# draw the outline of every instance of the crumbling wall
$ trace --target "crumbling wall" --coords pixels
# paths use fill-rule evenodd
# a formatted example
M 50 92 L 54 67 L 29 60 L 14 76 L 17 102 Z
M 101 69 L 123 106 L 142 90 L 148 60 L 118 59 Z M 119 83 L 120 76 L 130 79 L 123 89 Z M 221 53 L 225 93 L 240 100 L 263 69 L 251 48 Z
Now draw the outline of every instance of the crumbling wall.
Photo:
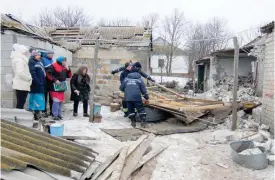
M 271 132 L 274 133 L 274 79 L 274 51 L 274 31 L 270 34 L 268 34 L 265 43 L 265 50 L 264 69 L 263 88 L 263 123 L 269 125 L 271 128 Z
M 222 57 L 213 55 L 210 59 L 210 76 L 209 74 L 210 79 L 206 81 L 208 86 L 207 90 L 214 88 L 216 88 L 222 85 L 229 85 L 229 89 L 232 88 L 234 80 L 234 67 L 233 69 L 234 63 L 234 58 L 232 57 Z M 255 58 L 251 56 L 252 57 L 241 57 L 239 60 L 239 69 L 238 73 L 239 77 L 239 85 L 241 86 L 248 87 L 252 86 L 252 67 L 251 62 L 255 61 L 256 59 Z
M 48 42 L 37 39 L 35 39 L 29 36 L 20 34 L 12 31 L 7 31 L 4 32 L 6 33 L 1 35 L 1 107 L 7 108 L 11 108 L 15 107 L 16 96 L 15 95 L 12 88 L 13 70 L 12 71 L 11 61 L 10 54 L 11 56 L 12 48 L 13 44 L 16 43 L 24 45 L 30 47 L 30 46 L 34 47 L 48 50 L 52 50 L 55 52 L 54 59 L 58 56 L 62 55 L 67 57 L 69 65 L 71 64 L 72 60 L 72 53 L 69 51 L 61 47 L 51 44 Z M 66 93 L 67 98 L 68 100 L 69 92 Z M 28 105 L 28 99 L 26 102 L 26 108 Z
M 122 66 L 131 59 L 134 62 L 138 61 L 141 62 L 144 72 L 147 72 L 148 67 L 149 51 L 148 47 L 112 47 L 110 48 L 100 48 L 98 54 L 99 60 L 97 69 L 96 82 L 96 100 L 101 103 L 108 104 L 111 99 L 108 99 L 108 94 L 111 94 L 116 91 L 119 91 L 120 80 L 120 72 L 115 75 L 111 75 L 111 71 L 116 69 Z M 88 66 L 91 74 L 92 68 L 92 63 L 94 55 L 94 46 L 84 46 L 75 52 L 73 56 L 73 71 L 75 72 L 78 67 L 82 65 Z

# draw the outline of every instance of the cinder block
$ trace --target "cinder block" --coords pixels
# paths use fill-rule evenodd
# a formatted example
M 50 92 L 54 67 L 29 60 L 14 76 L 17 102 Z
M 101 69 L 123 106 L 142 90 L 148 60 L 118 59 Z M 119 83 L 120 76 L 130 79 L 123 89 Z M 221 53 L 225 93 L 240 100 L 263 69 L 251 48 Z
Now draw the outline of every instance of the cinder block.
M 14 108 L 13 105 L 13 99 L 1 99 L 1 107 L 4 108 Z
M 112 79 L 112 75 L 106 75 L 102 77 L 104 78 L 102 79 L 111 80 Z
M 111 60 L 111 64 L 120 64 L 120 59 L 113 59 L 115 60 Z
M 7 66 L 11 67 L 11 63 L 12 65 L 11 60 L 12 59 L 8 58 L 2 59 L 1 57 L 1 66 L 3 66 L 7 67 Z

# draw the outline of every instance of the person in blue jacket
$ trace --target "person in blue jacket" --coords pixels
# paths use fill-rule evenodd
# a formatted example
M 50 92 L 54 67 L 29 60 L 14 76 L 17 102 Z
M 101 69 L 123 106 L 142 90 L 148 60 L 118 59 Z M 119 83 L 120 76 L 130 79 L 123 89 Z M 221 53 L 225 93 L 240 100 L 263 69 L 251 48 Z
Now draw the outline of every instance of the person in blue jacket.
M 40 115 L 40 111 L 43 111 L 45 108 L 45 100 L 44 96 L 45 84 L 45 80 L 46 74 L 45 69 L 41 61 L 41 54 L 39 51 L 35 50 L 33 50 L 29 62 L 29 68 L 32 78 L 32 83 L 30 89 L 29 107 L 29 111 L 30 110 L 34 112 L 34 118 L 35 120 L 39 120 L 41 116 Z
M 44 117 L 48 117 L 47 108 L 47 101 L 49 97 L 50 114 L 51 116 L 52 114 L 52 107 L 53 101 L 50 96 L 49 93 L 49 88 L 51 83 L 46 77 L 46 83 L 44 95 L 45 97 L 45 109 L 43 110 L 44 116 Z M 53 64 L 53 58 L 54 52 L 52 51 L 48 51 L 47 52 L 43 52 L 41 53 L 42 59 L 41 61 L 46 69 L 47 68 L 52 64 Z
M 139 114 L 141 121 L 141 127 L 145 128 L 146 126 L 146 115 L 145 110 L 143 106 L 141 94 L 142 94 L 145 99 L 148 100 L 149 98 L 145 85 L 142 79 L 140 74 L 136 72 L 130 72 L 123 82 L 120 87 L 120 91 L 124 92 L 125 100 L 126 101 L 129 113 L 129 117 L 131 121 L 131 125 L 136 128 L 136 116 L 135 109 L 136 109 L 138 114 Z
M 153 79 L 148 75 L 142 71 L 142 67 L 140 62 L 137 62 L 133 64 L 131 62 L 127 62 L 124 67 L 121 67 L 111 72 L 113 75 L 117 73 L 122 71 L 122 73 L 120 75 L 120 80 L 121 84 L 122 84 L 124 80 L 127 76 L 129 73 L 133 72 L 137 72 L 142 76 L 147 79 L 153 82 L 155 82 L 155 80 Z M 127 117 L 129 113 L 128 114 L 128 109 L 124 100 L 123 99 L 122 104 L 124 113 L 124 117 Z

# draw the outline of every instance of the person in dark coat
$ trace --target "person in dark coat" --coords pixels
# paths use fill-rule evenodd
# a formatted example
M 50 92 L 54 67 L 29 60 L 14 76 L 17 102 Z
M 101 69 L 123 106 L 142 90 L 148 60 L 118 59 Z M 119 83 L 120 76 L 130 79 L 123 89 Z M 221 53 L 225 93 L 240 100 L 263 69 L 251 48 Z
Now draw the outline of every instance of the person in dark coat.
M 71 100 L 74 101 L 73 117 L 78 115 L 78 106 L 80 101 L 84 102 L 83 103 L 83 116 L 85 117 L 89 117 L 88 110 L 88 106 L 89 94 L 91 90 L 90 87 L 89 82 L 90 84 L 90 78 L 88 74 L 87 75 L 88 69 L 87 67 L 80 67 L 78 71 L 73 75 L 71 81 L 70 80 L 71 90 Z
M 153 82 L 155 82 L 155 80 L 151 77 L 142 71 L 142 67 L 140 62 L 138 62 L 131 64 L 130 62 L 129 64 L 126 68 L 126 66 L 118 68 L 118 69 L 112 71 L 111 74 L 113 74 L 113 75 L 119 72 L 123 71 L 122 74 L 127 70 L 127 71 L 132 72 L 137 72 L 143 77 Z M 127 73 L 121 77 L 120 81 L 122 81 L 123 83 L 123 81 L 127 76 L 128 74 Z
M 44 95 L 45 83 L 45 79 L 46 75 L 44 67 L 42 63 L 41 62 L 41 53 L 36 50 L 33 50 L 29 62 L 29 67 L 32 78 L 32 83 L 30 88 L 29 109 L 30 110 L 34 112 L 34 119 L 37 120 L 41 117 L 40 115 L 40 111 L 43 111 L 45 108 L 45 100 Z
M 148 75 L 142 71 L 142 67 L 140 63 L 141 62 L 137 62 L 133 64 L 131 63 L 133 62 L 127 62 L 124 67 L 121 67 L 111 72 L 113 75 L 117 73 L 122 71 L 121 75 L 120 76 L 120 80 L 121 84 L 122 84 L 124 80 L 127 76 L 129 73 L 133 72 L 137 72 L 142 76 L 147 79 L 153 82 L 155 82 L 155 80 L 153 79 Z M 127 117 L 129 113 L 128 114 L 128 109 L 124 100 L 123 99 L 122 103 L 124 115 L 124 117 Z
M 56 62 L 51 65 L 46 69 L 46 73 L 47 79 L 51 82 L 49 86 L 50 95 L 53 101 L 52 111 L 54 120 L 60 120 L 64 118 L 61 115 L 62 104 L 65 100 L 65 90 L 58 90 L 54 88 L 54 85 L 59 85 L 64 84 L 62 85 L 66 86 L 66 80 L 67 78 L 71 78 L 72 74 L 70 69 L 67 65 L 67 61 L 66 57 L 62 56 L 61 56 L 56 59 Z
M 52 106 L 53 102 L 49 94 L 49 90 L 48 86 L 49 87 L 51 83 L 46 77 L 46 83 L 44 95 L 45 97 L 45 108 L 43 112 L 44 113 L 44 117 L 48 117 L 47 108 L 47 101 L 49 97 L 50 114 L 51 116 L 52 114 Z M 41 52 L 42 59 L 41 60 L 41 61 L 45 68 L 49 67 L 53 62 L 53 58 L 54 52 L 52 51 L 48 51 L 46 52 Z
M 144 129 L 146 126 L 146 115 L 145 110 L 143 106 L 141 94 L 142 94 L 145 99 L 148 100 L 149 98 L 145 85 L 142 79 L 140 74 L 136 72 L 135 72 L 128 74 L 127 78 L 125 78 L 125 79 L 121 85 L 120 88 L 121 91 L 124 92 L 125 100 L 127 103 L 127 105 L 129 113 L 129 117 L 131 120 L 131 125 L 136 128 L 136 116 L 135 109 L 136 109 L 140 117 L 141 121 L 141 125 Z

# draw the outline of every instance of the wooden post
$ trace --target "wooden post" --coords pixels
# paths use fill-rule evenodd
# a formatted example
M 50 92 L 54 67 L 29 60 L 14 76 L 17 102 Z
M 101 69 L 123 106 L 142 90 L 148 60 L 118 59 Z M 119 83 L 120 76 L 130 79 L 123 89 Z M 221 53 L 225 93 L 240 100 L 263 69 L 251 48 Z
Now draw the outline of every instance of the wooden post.
M 232 118 L 232 123 L 231 130 L 234 131 L 237 127 L 237 107 L 238 109 L 237 99 L 238 81 L 238 74 L 239 56 L 239 46 L 238 42 L 237 37 L 233 37 L 234 49 L 235 49 L 234 56 L 234 78 L 233 95 L 232 113 L 233 117 Z
M 90 113 L 89 122 L 93 122 L 94 120 L 94 97 L 95 93 L 96 79 L 97 64 L 98 58 L 99 42 L 99 40 L 97 39 L 95 44 L 94 55 L 93 61 L 92 64 L 92 68 L 93 70 L 92 75 L 93 73 L 92 78 L 92 84 L 90 98 Z
M 161 67 L 161 82 L 160 82 L 162 85 L 163 72 L 163 67 Z

